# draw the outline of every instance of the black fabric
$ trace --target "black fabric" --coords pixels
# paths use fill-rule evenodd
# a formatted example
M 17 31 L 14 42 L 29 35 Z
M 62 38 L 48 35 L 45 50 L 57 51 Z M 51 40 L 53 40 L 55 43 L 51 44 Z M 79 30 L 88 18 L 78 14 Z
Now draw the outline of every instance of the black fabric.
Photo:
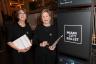
M 30 40 L 32 37 L 32 31 L 29 25 L 27 24 L 26 23 L 26 27 L 20 27 L 18 23 L 13 23 L 15 24 L 10 24 L 8 30 L 8 42 L 11 41 L 13 41 L 25 34 L 29 37 Z
M 55 51 L 51 51 L 46 47 L 44 48 L 39 46 L 41 42 L 46 41 L 48 41 L 49 45 L 52 45 L 57 38 L 57 29 L 55 25 L 49 26 L 51 27 L 46 27 L 42 25 L 41 25 L 37 27 L 36 30 L 34 37 L 33 37 L 35 41 L 36 42 L 34 42 L 36 46 L 37 44 L 35 55 L 35 64 L 57 64 L 55 63 L 56 55 L 56 49 Z
M 30 27 L 27 23 L 25 27 L 20 27 L 18 23 L 15 23 L 13 24 L 8 25 L 8 29 L 7 27 L 8 33 L 8 42 L 11 42 L 15 40 L 21 36 L 25 34 L 30 38 L 28 39 L 32 39 L 32 32 Z M 11 60 L 12 64 L 33 64 L 32 59 L 32 53 L 30 49 L 28 52 L 24 53 L 19 53 L 14 49 L 11 48 L 10 53 Z

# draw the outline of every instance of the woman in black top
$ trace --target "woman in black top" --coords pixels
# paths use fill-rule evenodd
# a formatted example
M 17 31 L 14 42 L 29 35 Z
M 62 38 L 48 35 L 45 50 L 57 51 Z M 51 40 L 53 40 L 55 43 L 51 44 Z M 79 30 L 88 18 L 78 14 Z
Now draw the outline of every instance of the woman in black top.
M 56 25 L 52 24 L 52 12 L 50 10 L 46 9 L 44 9 L 41 13 L 42 24 L 38 26 L 37 25 L 36 31 L 34 36 L 35 42 L 37 46 L 36 48 L 35 59 L 35 64 L 57 64 L 55 63 L 56 57 L 56 51 L 54 47 L 54 50 L 51 46 L 57 38 L 57 34 Z
M 24 49 L 20 49 L 15 46 L 12 42 L 18 38 L 24 35 L 25 33 L 27 35 L 30 40 L 30 41 L 32 45 L 32 39 L 31 41 L 32 36 L 32 32 L 30 27 L 26 22 L 27 17 L 25 11 L 24 10 L 20 10 L 17 12 L 18 18 L 18 22 L 16 22 L 12 24 L 9 25 L 8 32 L 8 44 L 11 48 L 11 49 L 10 53 L 12 57 L 11 56 L 11 61 L 13 61 L 13 63 L 11 64 L 32 64 L 32 55 L 31 57 L 32 53 L 31 50 L 30 52 L 31 46 Z

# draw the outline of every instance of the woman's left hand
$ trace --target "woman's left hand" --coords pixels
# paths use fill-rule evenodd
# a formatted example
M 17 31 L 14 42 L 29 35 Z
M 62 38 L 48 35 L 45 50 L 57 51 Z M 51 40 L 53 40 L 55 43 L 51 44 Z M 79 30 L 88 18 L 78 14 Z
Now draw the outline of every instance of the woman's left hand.
M 56 47 L 57 46 L 49 46 L 49 50 L 54 51 Z
M 28 48 L 18 50 L 18 52 L 23 52 L 24 53 L 30 50 L 31 47 L 26 47 Z

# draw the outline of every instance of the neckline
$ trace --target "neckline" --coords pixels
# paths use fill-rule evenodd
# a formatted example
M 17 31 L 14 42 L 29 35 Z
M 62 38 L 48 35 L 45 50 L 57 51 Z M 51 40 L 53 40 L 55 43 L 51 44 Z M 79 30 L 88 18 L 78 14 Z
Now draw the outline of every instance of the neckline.
M 18 26 L 22 28 L 25 28 L 26 26 L 26 22 L 24 27 L 19 24 L 19 22 L 17 22 Z

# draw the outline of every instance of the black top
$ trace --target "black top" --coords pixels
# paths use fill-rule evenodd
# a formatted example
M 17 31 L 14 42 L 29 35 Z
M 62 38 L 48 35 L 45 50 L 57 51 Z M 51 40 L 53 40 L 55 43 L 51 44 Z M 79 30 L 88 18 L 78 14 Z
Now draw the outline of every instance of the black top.
M 25 34 L 29 37 L 30 40 L 32 37 L 32 32 L 30 27 L 27 23 L 25 27 L 21 27 L 18 23 L 13 23 L 15 24 L 11 24 L 8 29 L 8 42 L 13 41 Z
M 46 27 L 42 25 L 39 25 L 36 29 L 36 30 L 35 34 L 34 39 L 37 39 L 34 41 L 38 43 L 35 43 L 39 45 L 41 42 L 45 41 L 48 41 L 49 45 L 52 45 L 55 41 L 57 38 L 57 29 L 55 25 L 49 26 L 51 27 Z

